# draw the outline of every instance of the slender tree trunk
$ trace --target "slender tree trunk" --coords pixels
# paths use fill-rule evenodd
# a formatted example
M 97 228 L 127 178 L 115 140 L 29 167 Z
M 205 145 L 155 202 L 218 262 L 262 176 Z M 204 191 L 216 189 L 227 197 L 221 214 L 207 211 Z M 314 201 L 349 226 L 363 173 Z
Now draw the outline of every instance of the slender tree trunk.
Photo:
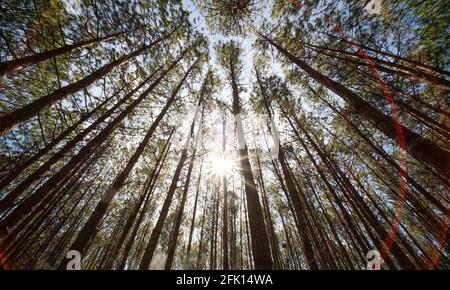
M 157 180 L 162 169 L 165 161 L 168 155 L 170 147 L 170 143 L 166 151 L 161 152 L 164 156 L 160 163 L 156 164 L 154 169 L 151 175 L 153 178 L 150 185 L 148 189 L 148 193 L 142 209 L 141 210 L 138 218 L 135 224 L 132 232 L 129 237 L 122 254 L 122 258 L 118 269 L 123 270 L 129 257 L 129 253 L 133 245 L 136 236 L 140 226 L 147 212 L 148 205 L 150 198 L 153 193 Z M 154 208 L 149 211 L 153 212 Z
M 252 248 L 252 242 L 250 236 L 249 223 L 248 204 L 244 198 L 243 193 L 242 196 L 241 200 L 243 201 L 244 213 L 244 218 L 245 232 L 247 251 L 247 258 L 249 259 L 246 259 L 247 265 L 247 269 L 251 270 L 254 269 L 253 257 Z M 242 251 L 242 255 L 246 254 Z M 244 267 L 244 264 L 241 266 Z
M 71 236 L 74 231 L 82 220 L 81 218 L 85 213 L 89 206 L 90 202 L 100 189 L 103 183 L 99 182 L 98 184 L 91 194 L 89 198 L 83 205 L 81 209 L 73 219 L 68 228 L 62 235 L 58 242 L 55 246 L 52 251 L 49 255 L 48 262 L 52 265 L 59 256 L 60 258 L 60 254 L 64 246 Z M 107 177 L 111 172 L 111 168 L 108 172 Z
M 278 159 L 280 163 L 283 173 L 288 191 L 294 207 L 298 222 L 298 231 L 301 236 L 303 245 L 303 251 L 305 254 L 307 263 L 310 269 L 318 269 L 318 266 L 313 256 L 313 251 L 312 242 L 308 234 L 312 229 L 308 229 L 306 221 L 307 218 L 305 210 L 304 211 L 305 206 L 300 199 L 300 195 L 294 183 L 292 175 L 288 168 L 288 167 L 283 148 L 279 142 Z M 265 88 L 260 77 L 259 72 L 255 65 L 256 76 L 262 93 L 264 103 L 270 120 L 272 119 L 271 109 L 267 97 Z M 275 134 L 275 131 L 270 133 Z
M 229 256 L 228 251 L 229 253 L 228 238 L 229 240 L 228 233 L 228 199 L 227 180 L 226 173 L 222 174 L 223 197 L 222 228 L 222 247 L 223 257 L 222 270 L 229 270 Z M 223 123 L 222 134 L 222 153 L 225 157 L 226 147 L 226 138 L 225 134 L 226 130 L 226 120 L 224 115 L 222 123 Z
M 412 156 L 434 168 L 440 174 L 446 178 L 450 178 L 450 153 L 433 142 L 408 129 L 391 118 L 385 115 L 361 98 L 356 94 L 342 85 L 315 70 L 306 63 L 293 55 L 280 45 L 269 38 L 261 36 L 268 42 L 276 48 L 281 53 L 303 70 L 315 80 L 323 85 L 341 97 L 352 106 L 355 112 L 370 121 L 382 132 L 393 140 L 397 142 L 397 137 L 398 131 L 402 132 L 406 144 L 406 149 Z
M 202 173 L 203 163 L 203 156 L 202 156 L 199 174 L 198 178 L 193 211 L 190 229 L 189 234 L 188 243 L 186 253 L 186 258 L 185 263 L 191 267 L 191 261 L 194 260 L 190 258 L 190 254 L 192 242 L 192 238 L 194 230 L 196 214 L 197 209 L 198 199 L 200 191 Z M 208 75 L 205 79 L 202 85 L 201 92 L 201 99 L 199 100 L 203 101 L 204 95 L 206 92 L 207 81 L 208 81 L 211 75 Z M 199 105 L 201 104 L 200 102 Z
M 129 93 L 115 105 L 111 109 L 107 110 L 104 114 L 66 144 L 43 165 L 40 166 L 38 170 L 27 176 L 28 177 L 0 202 L 0 211 L 3 211 L 7 207 L 11 206 L 10 201 L 17 199 L 18 195 L 40 177 L 46 173 L 50 168 L 54 164 L 75 146 L 80 141 L 103 121 L 111 115 L 113 111 L 126 101 L 139 89 L 152 78 L 150 77 Z M 56 138 L 35 154 L 16 167 L 3 178 L 0 183 L 0 190 L 4 189 L 11 182 L 16 178 L 27 168 L 32 164 L 37 161 L 48 153 L 60 142 L 63 140 L 73 132 L 85 121 L 94 115 L 117 94 L 121 91 L 121 90 L 106 99 L 93 110 L 89 113 L 85 114 L 74 124 L 68 128 Z
M 140 48 L 127 55 L 120 58 L 108 64 L 103 66 L 91 74 L 76 82 L 56 90 L 53 92 L 36 100 L 29 104 L 6 115 L 2 116 L 0 119 L 0 136 L 1 136 L 8 132 L 20 123 L 25 121 L 36 115 L 46 108 L 72 94 L 80 90 L 85 88 L 107 74 L 118 66 L 125 63 L 153 47 L 164 40 L 170 37 L 174 31 L 160 38 L 159 38 L 151 43 Z
M 104 195 L 89 219 L 70 248 L 74 250 L 78 250 L 82 254 L 84 254 L 87 244 L 97 231 L 97 228 L 105 215 L 112 201 L 117 193 L 123 186 L 126 180 L 148 143 L 156 129 L 177 96 L 179 91 L 192 69 L 196 66 L 197 62 L 196 60 L 187 71 L 182 79 L 168 100 L 165 106 L 153 122 L 147 133 L 132 156 L 127 163 L 125 167 L 117 177 L 114 182 Z M 67 260 L 63 260 L 62 264 L 60 265 L 59 269 L 64 269 Z
M 341 117 L 345 121 L 349 128 L 353 130 L 379 155 L 395 169 L 400 173 L 401 167 L 381 148 L 373 143 L 350 119 L 341 112 L 336 109 L 336 107 L 331 104 L 323 98 L 313 90 L 312 90 L 314 94 L 318 97 L 329 107 Z M 408 174 L 406 174 L 406 180 L 419 191 L 422 196 L 426 198 L 428 202 L 429 202 L 435 206 L 444 213 L 446 212 L 446 207 L 427 191 L 419 184 Z
M 188 242 L 187 246 L 185 264 L 190 266 L 191 268 L 191 263 L 193 259 L 190 258 L 191 254 L 192 241 L 193 235 L 195 228 L 196 213 L 197 213 L 198 198 L 200 193 L 200 189 L 202 178 L 203 158 L 202 156 L 201 162 L 197 183 L 195 197 L 190 228 Z
M 233 189 L 231 196 L 230 194 L 231 200 L 230 198 L 231 206 L 231 210 L 230 214 L 231 214 L 230 218 L 231 222 L 230 233 L 230 269 L 233 270 L 237 268 L 237 227 L 236 218 L 237 214 L 236 213 L 237 209 L 236 200 L 234 192 L 234 186 Z
M 203 243 L 204 233 L 204 229 L 206 214 L 207 207 L 208 195 L 205 196 L 205 201 L 204 203 L 202 216 L 200 233 L 199 242 L 199 246 L 197 256 L 196 265 L 196 269 L 199 270 L 203 269 L 202 265 L 201 264 L 201 259 L 203 251 Z
M 45 241 L 36 252 L 36 255 L 34 261 L 29 263 L 25 268 L 32 269 L 44 252 L 45 250 L 53 240 L 63 226 L 69 219 L 73 214 L 78 206 L 86 196 L 90 189 L 93 185 L 102 172 L 104 170 L 100 169 L 95 175 L 93 179 L 88 183 L 86 187 L 73 203 L 68 213 L 60 220 L 56 220 L 56 218 L 50 219 L 46 222 L 50 225 L 55 224 L 52 229 L 48 231 Z M 53 216 L 58 217 L 60 213 L 64 209 L 66 204 L 70 201 L 70 197 L 60 206 L 58 210 Z M 42 237 L 45 230 L 45 228 L 39 232 L 35 233 L 35 238 Z M 73 189 L 70 194 L 71 195 L 77 192 Z M 44 216 L 48 219 L 48 215 Z M 77 178 L 78 181 L 81 178 Z M 30 243 L 34 245 L 34 242 Z M 92 196 L 87 199 L 89 200 Z
M 444 226 L 445 228 L 444 222 L 434 216 L 434 214 L 430 208 L 425 206 L 418 198 L 416 192 L 409 188 L 405 189 L 405 195 L 403 196 L 399 195 L 398 190 L 398 178 L 396 178 L 392 175 L 392 171 L 388 170 L 384 164 L 380 164 L 379 160 L 373 157 L 373 151 L 366 152 L 367 157 L 372 160 L 372 164 L 377 168 L 374 168 L 361 157 L 359 152 L 357 152 L 350 146 L 349 146 L 342 140 L 327 128 L 323 127 L 328 133 L 339 141 L 342 145 L 346 147 L 366 166 L 372 171 L 374 177 L 378 178 L 383 184 L 385 184 L 393 196 L 405 202 L 405 205 L 410 208 L 412 214 L 417 216 L 418 219 L 422 222 L 422 226 L 429 231 L 429 233 L 439 236 Z M 395 161 L 376 145 L 369 140 L 370 144 L 379 150 L 389 158 L 390 158 L 395 165 Z M 432 200 L 427 197 L 430 193 L 426 191 L 423 193 L 417 189 L 420 195 L 422 195 L 432 204 L 433 204 Z M 440 202 L 434 197 L 433 198 L 439 204 L 438 208 L 442 207 L 445 208 L 444 203 Z M 360 129 L 355 128 L 355 131 Z M 365 138 L 368 138 L 364 135 Z M 445 211 L 443 211 L 444 215 Z
M 267 196 L 266 188 L 264 183 L 264 179 L 262 175 L 262 171 L 261 162 L 258 150 L 256 150 L 256 161 L 258 173 L 257 175 L 257 179 L 259 182 L 261 188 L 262 200 L 262 204 L 264 212 L 266 219 L 267 230 L 270 243 L 271 247 L 271 252 L 272 258 L 274 262 L 274 269 L 280 269 L 280 261 L 279 257 L 278 240 L 274 228 L 274 224 L 270 210 L 269 202 Z
M 344 193 L 344 197 L 348 200 L 348 202 L 354 206 L 356 212 L 365 216 L 361 218 L 362 223 L 365 224 L 366 219 L 375 231 L 380 239 L 387 239 L 388 233 L 384 230 L 366 204 L 361 198 L 359 194 L 355 192 L 353 186 L 347 181 L 345 179 L 334 161 L 323 152 L 309 134 L 296 117 L 294 116 L 297 125 L 303 132 L 308 140 L 315 149 L 323 161 L 328 167 Z M 392 246 L 392 253 L 404 269 L 410 269 L 414 268 L 414 264 L 409 258 L 401 249 L 395 241 Z M 373 240 L 379 251 L 381 251 L 383 246 L 374 236 Z M 370 234 L 371 228 L 370 230 L 366 224 L 365 227 Z M 345 184 L 340 183 L 345 181 Z M 345 186 L 349 186 L 346 189 Z
M 175 218 L 175 223 L 173 231 L 171 236 L 169 240 L 168 246 L 167 257 L 165 265 L 165 270 L 170 270 L 172 266 L 179 235 L 180 228 L 184 212 L 184 209 L 187 197 L 187 193 L 189 188 L 192 171 L 194 165 L 195 159 L 196 150 L 194 148 L 191 158 L 186 177 L 186 180 L 183 191 L 180 205 Z
M 215 269 L 214 265 L 215 245 L 216 222 L 216 217 L 217 213 L 216 209 L 217 209 L 216 205 L 218 200 L 218 195 L 217 184 L 215 184 L 214 187 L 214 197 L 212 201 L 211 208 L 212 206 L 212 217 L 210 225 L 210 236 L 209 234 L 210 240 L 210 247 L 209 252 L 210 250 L 209 259 L 209 270 L 213 270 Z
M 180 159 L 176 168 L 168 191 L 162 207 L 156 224 L 153 230 L 149 241 L 145 250 L 138 269 L 144 270 L 148 270 L 156 248 L 160 236 L 171 205 L 174 194 L 175 193 L 182 169 L 183 169 L 187 156 L 188 150 L 185 145 L 185 147 L 182 151 Z M 195 120 L 196 116 L 194 116 L 194 119 L 191 125 L 190 132 L 193 132 L 195 124 Z M 186 145 L 191 144 L 190 143 L 191 137 L 192 136 L 188 135 Z
M 341 212 L 338 212 L 333 206 L 332 208 L 335 212 L 336 216 L 343 219 L 342 223 L 350 238 L 354 240 L 355 246 L 359 248 L 357 252 L 360 256 L 363 261 L 366 259 L 364 253 L 367 253 L 369 249 L 369 243 L 364 235 L 360 235 L 357 230 L 358 228 L 357 226 L 351 217 L 347 209 L 343 205 L 334 188 L 329 181 L 323 170 L 317 163 L 315 157 L 311 153 L 308 147 L 299 135 L 298 132 L 289 118 L 287 118 L 294 132 L 299 139 L 298 139 L 305 150 L 314 167 L 334 199 L 336 204 Z M 391 261 L 387 259 L 387 263 L 393 265 Z M 286 116 L 285 112 L 282 113 Z
M 421 62 L 406 58 L 387 52 L 375 49 L 367 46 L 360 43 L 353 42 L 348 40 L 343 37 L 339 37 L 331 34 L 325 33 L 328 35 L 332 37 L 337 38 L 353 46 L 357 45 L 357 46 L 362 48 L 363 49 L 377 53 L 403 62 L 411 64 L 418 67 L 445 75 L 450 76 L 450 72 L 448 72 L 439 68 L 425 64 Z
M 64 54 L 73 50 L 80 49 L 95 43 L 106 41 L 124 34 L 128 33 L 128 31 L 124 31 L 126 32 L 121 32 L 102 37 L 96 37 L 89 40 L 83 41 L 69 45 L 67 45 L 50 50 L 28 56 L 0 63 L 0 76 L 6 74 L 10 74 L 14 72 L 27 66 L 41 62 L 55 57 L 59 55 Z
M 9 247 L 13 242 L 18 241 L 20 242 L 26 239 L 22 238 L 26 235 L 34 234 L 36 231 L 36 227 L 42 224 L 39 220 L 43 217 L 46 218 L 47 212 L 49 208 L 56 207 L 59 201 L 65 196 L 70 196 L 70 190 L 76 185 L 78 181 L 94 162 L 96 162 L 103 153 L 109 143 L 109 142 L 97 150 L 95 152 L 93 157 L 81 167 L 76 169 L 71 176 L 66 176 L 62 184 L 66 184 L 61 189 L 57 188 L 51 188 L 49 193 L 40 204 L 39 204 L 32 210 L 28 214 L 23 220 L 19 221 L 16 227 L 11 231 L 5 235 L 0 247 L 3 251 L 7 252 Z M 22 236 L 18 237 L 21 232 L 23 232 Z
M 248 156 L 248 149 L 245 143 L 245 139 L 243 135 L 243 130 L 241 122 L 236 122 L 238 136 L 244 140 L 240 141 L 240 147 L 244 147 L 239 149 L 240 159 L 240 170 L 241 174 L 244 179 L 244 185 L 248 206 L 250 230 L 252 239 L 251 246 L 256 270 L 267 269 L 273 269 L 273 263 L 270 254 L 270 247 L 265 225 L 262 211 L 257 190 Z M 230 65 L 231 69 L 230 73 L 231 77 L 233 101 L 233 112 L 234 116 L 240 116 L 240 109 L 241 111 L 237 81 L 236 82 L 235 75 L 233 64 Z
M 152 171 L 148 176 L 141 194 L 138 200 L 134 206 L 132 211 L 126 222 L 122 232 L 119 238 L 115 247 L 111 251 L 111 258 L 106 265 L 107 270 L 108 269 L 112 268 L 114 261 L 117 257 L 120 250 L 133 224 L 134 223 L 143 204 L 145 204 L 148 200 L 151 193 L 153 182 L 156 178 L 156 175 L 155 175 L 162 160 L 165 156 L 166 149 L 169 147 L 171 138 L 175 129 L 173 129 L 167 140 L 159 156 L 156 161 L 155 166 Z M 133 239 L 135 238 L 131 237 Z
M 218 246 L 219 230 L 219 217 L 220 213 L 219 209 L 220 199 L 220 178 L 218 178 L 216 182 L 217 186 L 215 192 L 216 192 L 216 196 L 214 208 L 213 230 L 212 239 L 212 245 L 213 243 L 212 250 L 213 255 L 212 258 L 212 268 L 210 269 L 217 269 Z
M 23 215 L 27 214 L 27 211 L 40 202 L 48 193 L 49 189 L 56 188 L 61 183 L 65 176 L 70 176 L 71 172 L 82 164 L 92 153 L 92 152 L 104 142 L 108 136 L 125 117 L 155 88 L 166 75 L 171 70 L 175 67 L 188 50 L 187 48 L 180 56 L 161 76 L 157 79 L 131 104 L 123 111 L 111 122 L 95 137 L 76 154 L 61 170 L 56 173 L 45 183 L 31 195 L 22 202 L 6 217 L 0 221 L 0 234 L 4 235 L 9 227 L 17 223 Z
M 443 85 L 448 87 L 450 86 L 450 82 L 443 78 L 418 69 L 404 66 L 398 63 L 393 63 L 372 57 L 367 56 L 368 60 L 372 61 L 374 66 L 379 70 L 388 73 L 406 77 L 411 78 L 418 78 L 436 85 Z M 366 62 L 362 62 L 358 61 L 358 56 L 356 53 L 352 53 L 335 49 L 327 48 L 322 47 L 313 45 L 306 45 L 313 50 L 324 55 L 359 65 L 366 66 L 370 65 Z M 329 50 L 343 54 L 350 55 L 350 57 L 346 57 L 338 56 L 334 54 L 325 52 L 322 50 Z

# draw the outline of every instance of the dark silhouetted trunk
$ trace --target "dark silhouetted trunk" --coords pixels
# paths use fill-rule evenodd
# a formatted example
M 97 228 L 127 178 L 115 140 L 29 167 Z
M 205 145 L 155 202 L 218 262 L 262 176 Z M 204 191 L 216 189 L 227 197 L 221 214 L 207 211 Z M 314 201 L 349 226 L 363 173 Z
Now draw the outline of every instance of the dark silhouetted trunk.
M 188 149 L 185 147 L 182 151 L 181 156 L 178 163 L 174 174 L 168 191 L 162 207 L 156 224 L 153 230 L 149 241 L 145 250 L 138 269 L 147 270 L 149 267 L 155 251 L 157 246 L 158 241 L 160 236 L 172 202 L 175 193 L 182 169 L 183 169 L 186 159 L 187 159 Z M 194 132 L 195 122 L 195 115 L 192 123 L 190 128 L 190 132 Z M 187 139 L 191 141 L 191 135 L 188 134 Z M 190 144 L 189 141 L 185 144 Z M 201 99 L 199 101 L 201 104 Z
M 7 207 L 11 206 L 10 202 L 14 201 L 18 196 L 34 182 L 46 173 L 51 167 L 54 164 L 70 151 L 73 147 L 102 122 L 106 119 L 121 105 L 132 97 L 136 91 L 151 79 L 156 72 L 128 94 L 110 109 L 104 113 L 95 121 L 66 144 L 55 154 L 35 171 L 31 174 L 23 181 L 9 194 L 2 200 L 0 202 L 0 212 L 4 210 Z M 27 159 L 4 177 L 0 183 L 0 191 L 4 188 L 17 177 L 27 168 L 32 164 L 48 153 L 60 142 L 72 133 L 75 132 L 79 125 L 80 125 L 94 115 L 117 94 L 121 91 L 121 90 L 106 99 L 93 110 L 89 113 L 85 114 L 74 124 L 66 129 L 66 130 L 31 157 Z
M 49 194 L 49 190 L 53 188 L 57 188 L 66 176 L 70 176 L 71 172 L 83 164 L 84 161 L 106 140 L 109 135 L 117 126 L 136 106 L 140 104 L 143 99 L 154 89 L 167 74 L 171 70 L 175 67 L 188 50 L 187 48 L 180 56 L 170 67 L 163 72 L 161 76 L 157 79 L 131 104 L 112 121 L 95 137 L 91 140 L 82 148 L 79 151 L 61 170 L 57 172 L 32 194 L 26 198 L 6 217 L 0 221 L 0 234 L 6 234 L 7 228 L 17 224 L 20 218 L 24 215 L 33 207 L 42 201 L 43 198 Z
M 202 177 L 203 159 L 202 157 L 197 183 L 195 197 L 190 228 L 189 232 L 188 245 L 187 243 L 186 258 L 185 263 L 190 266 L 191 266 L 192 260 L 190 257 L 191 255 L 191 251 L 193 234 L 195 229 L 195 223 L 197 210 L 199 194 L 200 194 L 200 189 Z
M 281 53 L 303 70 L 312 78 L 343 98 L 354 110 L 358 114 L 370 121 L 382 132 L 397 143 L 398 131 L 402 132 L 407 150 L 412 156 L 434 168 L 441 175 L 446 178 L 450 178 L 450 153 L 437 145 L 437 144 L 423 137 L 400 124 L 395 120 L 385 115 L 361 98 L 356 94 L 342 85 L 317 71 L 303 61 L 296 57 L 271 39 L 263 36 L 263 37 Z
M 178 95 L 178 93 L 189 74 L 198 62 L 196 60 L 187 71 L 182 79 L 171 95 L 166 104 L 152 124 L 147 133 L 132 156 L 127 163 L 125 167 L 117 177 L 114 182 L 104 195 L 87 222 L 86 223 L 71 247 L 72 250 L 78 250 L 83 256 L 87 245 L 91 238 L 94 236 L 101 221 L 105 215 L 113 199 L 117 193 L 123 186 L 131 171 L 134 167 L 156 129 L 170 107 Z M 64 269 L 66 262 L 65 259 L 60 266 L 59 269 Z
M 128 234 L 140 211 L 141 207 L 145 206 L 148 202 L 148 200 L 152 192 L 152 186 L 157 176 L 156 175 L 159 165 L 166 155 L 167 149 L 170 145 L 170 141 L 174 131 L 172 128 L 172 131 L 168 138 L 166 143 L 161 151 L 159 156 L 156 161 L 155 166 L 152 171 L 148 176 L 146 180 L 141 194 L 138 200 L 134 206 L 131 213 L 126 222 L 121 234 L 118 239 L 116 244 L 111 251 L 110 258 L 108 262 L 105 266 L 106 269 L 111 269 L 116 258 Z M 133 239 L 135 237 L 130 237 Z
M 162 37 L 145 46 L 132 52 L 131 53 L 103 66 L 91 74 L 76 82 L 56 90 L 53 92 L 36 100 L 29 104 L 6 115 L 2 116 L 0 119 L 0 136 L 4 135 L 21 122 L 25 121 L 36 115 L 44 109 L 72 94 L 80 90 L 85 88 L 104 76 L 118 66 L 125 63 L 153 47 L 162 41 L 170 37 L 174 31 Z
M 269 269 L 273 269 L 273 263 L 270 254 L 270 247 L 261 206 L 257 190 L 248 156 L 248 149 L 245 144 L 243 148 L 239 148 L 240 162 L 240 170 L 241 174 L 244 179 L 244 185 L 248 206 L 250 230 L 252 241 L 251 245 L 255 268 L 256 270 Z M 240 116 L 241 111 L 238 88 L 237 82 L 235 78 L 234 66 L 231 62 L 230 68 L 231 68 L 230 74 L 231 78 L 233 104 L 232 106 L 234 116 Z M 236 122 L 238 135 L 243 134 L 242 124 L 240 122 Z M 242 136 L 237 138 L 244 138 Z
M 300 194 L 295 185 L 290 170 L 289 171 L 283 148 L 279 142 L 278 153 L 278 159 L 280 163 L 286 184 L 287 189 L 294 207 L 298 222 L 297 224 L 299 233 L 301 237 L 306 258 L 307 263 L 310 269 L 318 269 L 318 266 L 313 256 L 314 254 L 311 240 L 308 234 L 311 229 L 308 229 L 306 221 L 307 217 L 304 209 L 305 207 L 300 198 Z M 262 83 L 258 69 L 255 67 L 256 74 L 259 85 L 261 90 L 261 94 L 263 97 L 263 101 L 270 121 L 272 117 L 271 110 L 269 102 L 264 85 Z M 273 131 L 272 134 L 276 134 Z
M 102 37 L 97 37 L 89 40 L 83 41 L 69 45 L 67 45 L 50 50 L 28 56 L 0 63 L 0 75 L 12 73 L 24 67 L 44 61 L 52 58 L 59 55 L 78 49 L 83 48 L 91 44 L 109 40 L 116 37 L 127 33 L 127 31 L 123 32 L 117 33 Z
M 191 158 L 186 177 L 186 181 L 184 187 L 183 194 L 182 192 L 181 202 L 175 217 L 175 222 L 173 231 L 168 244 L 167 256 L 165 266 L 165 270 L 170 270 L 172 266 L 174 257 L 179 235 L 180 228 L 184 212 L 184 209 L 187 197 L 187 193 L 189 189 L 190 181 L 191 176 L 193 167 L 195 162 L 195 157 L 196 151 L 194 148 Z

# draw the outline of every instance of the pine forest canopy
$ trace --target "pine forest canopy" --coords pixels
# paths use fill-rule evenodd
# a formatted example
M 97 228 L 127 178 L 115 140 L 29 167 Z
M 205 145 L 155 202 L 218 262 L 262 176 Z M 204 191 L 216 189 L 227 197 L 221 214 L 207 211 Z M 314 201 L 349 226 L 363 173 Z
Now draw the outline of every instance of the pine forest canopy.
M 449 269 L 450 167 L 450 76 L 448 47 L 449 19 L 448 1 L 390 0 L 224 0 L 188 1 L 5 0 L 0 3 L 0 266 L 4 269 L 66 269 L 71 262 L 70 251 L 81 254 L 81 269 L 366 269 L 371 255 L 380 255 L 381 269 Z

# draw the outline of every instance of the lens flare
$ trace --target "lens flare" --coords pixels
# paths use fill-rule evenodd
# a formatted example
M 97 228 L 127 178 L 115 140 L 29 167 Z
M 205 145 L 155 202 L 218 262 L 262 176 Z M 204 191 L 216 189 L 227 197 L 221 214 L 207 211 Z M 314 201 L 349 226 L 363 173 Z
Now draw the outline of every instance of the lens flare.
M 229 175 L 231 173 L 233 165 L 233 161 L 226 155 L 218 154 L 210 154 L 208 158 L 208 163 L 209 171 L 212 175 L 225 176 Z

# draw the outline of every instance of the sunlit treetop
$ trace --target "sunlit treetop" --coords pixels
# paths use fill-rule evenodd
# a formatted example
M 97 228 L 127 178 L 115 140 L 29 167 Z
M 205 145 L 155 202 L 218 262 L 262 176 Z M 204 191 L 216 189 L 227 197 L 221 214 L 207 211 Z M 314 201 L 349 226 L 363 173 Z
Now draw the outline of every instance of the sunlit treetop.
M 197 4 L 203 14 L 210 29 L 214 32 L 219 32 L 226 36 L 237 35 L 245 35 L 252 24 L 252 17 L 261 3 L 261 0 L 209 0 L 205 1 L 197 0 Z
M 242 53 L 242 49 L 238 42 L 232 40 L 226 43 L 220 42 L 215 47 L 219 63 L 225 68 L 228 74 L 232 74 L 238 79 L 241 72 L 243 68 L 243 64 L 240 58 Z

